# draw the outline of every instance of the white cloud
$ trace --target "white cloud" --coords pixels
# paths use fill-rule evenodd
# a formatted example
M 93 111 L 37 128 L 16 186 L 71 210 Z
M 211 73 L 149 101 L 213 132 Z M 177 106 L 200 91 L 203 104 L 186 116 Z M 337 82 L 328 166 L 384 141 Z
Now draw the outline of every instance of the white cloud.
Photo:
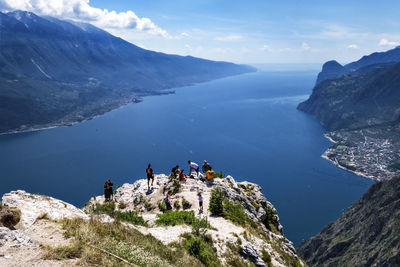
M 307 51 L 308 50 L 312 49 L 311 48 L 307 43 L 303 42 L 301 46 L 302 49 Z
M 221 41 L 227 41 L 225 42 L 235 41 L 239 40 L 243 38 L 244 37 L 240 35 L 230 34 L 232 35 L 218 37 L 214 38 L 214 40 Z
M 266 52 L 270 52 L 273 50 L 267 45 L 263 45 L 261 48 L 261 50 Z
M 381 39 L 378 45 L 381 46 L 394 46 L 399 45 L 399 42 L 390 41 L 386 39 Z
M 39 15 L 46 15 L 66 19 L 78 20 L 81 21 L 91 23 L 99 27 L 107 29 L 133 29 L 140 32 L 144 32 L 165 37 L 170 38 L 169 34 L 164 30 L 159 27 L 148 18 L 139 18 L 134 12 L 130 10 L 123 12 L 110 11 L 106 9 L 101 9 L 90 6 L 89 0 L 0 0 L 0 8 L 5 11 L 20 10 L 30 11 Z
M 350 44 L 350 46 L 349 44 L 347 48 L 352 49 L 359 49 L 359 47 L 355 44 Z

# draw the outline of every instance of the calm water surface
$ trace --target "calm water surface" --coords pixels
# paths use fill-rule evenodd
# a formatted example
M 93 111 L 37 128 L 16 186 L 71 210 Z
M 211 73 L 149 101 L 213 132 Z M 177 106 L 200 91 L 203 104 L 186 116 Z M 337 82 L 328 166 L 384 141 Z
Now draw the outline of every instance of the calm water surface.
M 297 104 L 308 96 L 315 81 L 316 72 L 257 72 L 177 89 L 174 95 L 147 97 L 143 103 L 129 105 L 92 120 L 72 126 L 34 132 L 0 136 L 0 194 L 17 189 L 54 196 L 81 207 L 91 196 L 102 194 L 102 187 L 106 178 L 111 177 L 115 185 L 134 181 L 145 176 L 146 165 L 151 162 L 156 173 L 168 173 L 172 166 L 178 164 L 186 168 L 188 159 L 200 163 L 206 158 L 216 171 L 222 171 L 241 181 L 246 180 L 260 184 L 266 197 L 277 208 L 286 236 L 296 244 L 319 232 L 326 224 L 336 219 L 340 213 L 364 193 L 373 182 L 343 171 L 320 157 L 331 143 L 323 137 L 324 130 L 314 118 L 296 110 Z

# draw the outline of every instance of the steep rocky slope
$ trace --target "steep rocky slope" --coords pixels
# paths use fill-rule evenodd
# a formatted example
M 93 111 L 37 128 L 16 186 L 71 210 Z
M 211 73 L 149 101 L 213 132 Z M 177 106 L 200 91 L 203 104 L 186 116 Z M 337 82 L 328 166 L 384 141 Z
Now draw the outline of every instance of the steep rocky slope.
M 378 266 L 382 267 L 387 266 L 400 266 L 400 176 L 389 181 L 381 182 L 373 185 L 363 197 L 344 212 L 339 219 L 325 227 L 320 233 L 301 245 L 298 250 L 310 266 Z
M 351 75 L 348 75 L 322 82 L 315 87 L 309 99 L 299 104 L 298 109 L 306 112 L 315 115 L 322 124 L 327 130 L 350 129 L 354 129 L 378 125 L 385 123 L 398 122 L 400 118 L 400 64 L 385 66 L 380 65 L 360 73 L 356 72 Z
M 93 197 L 85 206 L 85 213 L 69 204 L 51 197 L 34 195 L 21 191 L 14 191 L 3 195 L 3 206 L 19 208 L 21 215 L 21 222 L 16 225 L 17 232 L 32 241 L 18 244 L 19 249 L 15 248 L 15 238 L 8 238 L 11 234 L 0 234 L 0 254 L 5 256 L 0 258 L 0 265 L 10 266 L 14 265 L 35 266 L 68 266 L 80 264 L 117 266 L 123 263 L 116 256 L 140 266 L 203 266 L 205 261 L 214 266 L 226 265 L 245 266 L 306 266 L 298 257 L 291 242 L 282 235 L 282 230 L 276 210 L 271 203 L 267 201 L 259 186 L 248 182 L 237 182 L 230 176 L 223 179 L 216 178 L 213 182 L 204 183 L 196 179 L 189 179 L 184 183 L 177 183 L 164 175 L 156 175 L 153 190 L 147 191 L 147 180 L 139 180 L 132 184 L 125 184 L 117 189 L 114 196 L 115 202 L 104 202 L 104 196 Z M 191 218 L 190 223 L 163 225 L 159 224 L 161 212 L 159 207 L 165 197 L 165 190 L 174 190 L 172 201 L 176 209 L 176 203 L 182 203 L 186 210 L 181 213 L 175 211 L 163 214 L 168 216 L 183 214 Z M 222 193 L 237 217 L 214 216 L 207 211 L 212 193 L 217 187 Z M 197 192 L 201 192 L 204 198 L 204 213 L 199 213 L 197 197 Z M 204 224 L 199 228 L 195 227 L 196 223 Z M 237 218 L 244 220 L 244 225 Z M 215 261 L 208 261 L 214 257 Z M 204 226 L 205 221 L 209 226 Z

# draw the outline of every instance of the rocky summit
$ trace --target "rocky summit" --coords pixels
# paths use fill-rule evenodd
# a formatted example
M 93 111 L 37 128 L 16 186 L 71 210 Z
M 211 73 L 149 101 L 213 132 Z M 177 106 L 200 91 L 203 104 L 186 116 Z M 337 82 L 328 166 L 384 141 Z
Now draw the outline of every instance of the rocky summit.
M 304 262 L 298 257 L 292 243 L 284 236 L 277 212 L 273 206 L 262 193 L 260 186 L 247 182 L 237 182 L 230 176 L 205 182 L 190 178 L 182 182 L 162 174 L 155 176 L 154 184 L 148 189 L 147 180 L 141 179 L 132 184 L 125 184 L 115 189 L 112 201 L 105 201 L 104 196 L 97 196 L 90 199 L 82 210 L 60 200 L 19 190 L 4 194 L 1 209 L 14 209 L 19 211 L 19 223 L 15 225 L 16 230 L 11 230 L 5 227 L 0 227 L 0 266 L 72 266 L 76 265 L 101 266 L 120 266 L 124 264 L 139 266 L 305 266 Z M 170 211 L 165 210 L 165 199 L 168 191 L 172 192 L 171 203 L 174 208 Z M 200 210 L 197 193 L 202 193 L 204 208 Z

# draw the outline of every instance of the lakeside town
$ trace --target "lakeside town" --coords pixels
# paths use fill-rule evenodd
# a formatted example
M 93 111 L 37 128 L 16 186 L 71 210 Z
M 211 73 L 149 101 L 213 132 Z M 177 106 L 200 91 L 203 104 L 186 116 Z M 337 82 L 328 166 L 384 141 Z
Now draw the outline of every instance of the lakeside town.
M 376 126 L 363 129 L 350 131 L 346 130 L 333 131 L 326 134 L 326 137 L 335 143 L 322 156 L 329 160 L 339 167 L 354 173 L 358 175 L 380 181 L 385 180 L 389 180 L 394 177 L 400 175 L 400 123 L 394 125 Z

